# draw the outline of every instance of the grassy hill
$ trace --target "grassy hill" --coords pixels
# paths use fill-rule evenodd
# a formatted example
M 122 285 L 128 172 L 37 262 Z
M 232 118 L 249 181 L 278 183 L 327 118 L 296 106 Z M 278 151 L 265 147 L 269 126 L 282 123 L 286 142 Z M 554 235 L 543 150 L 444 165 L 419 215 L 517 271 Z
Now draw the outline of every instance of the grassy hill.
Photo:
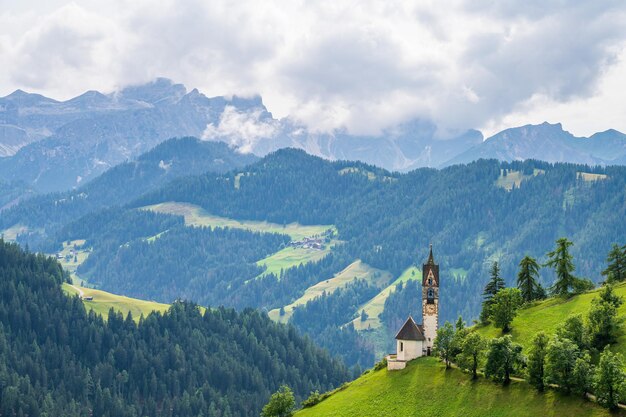
M 284 307 L 285 315 L 279 316 L 279 309 L 270 310 L 269 315 L 273 320 L 285 323 L 289 320 L 294 309 L 299 306 L 304 305 L 309 301 L 324 294 L 329 294 L 340 288 L 345 286 L 357 279 L 364 279 L 376 286 L 383 287 L 387 285 L 392 278 L 389 272 L 376 269 L 364 263 L 360 260 L 357 260 L 333 277 L 308 288 L 303 295 L 292 303 Z
M 560 323 L 563 323 L 568 316 L 574 314 L 581 314 L 586 315 L 591 306 L 591 300 L 596 297 L 599 290 L 594 290 L 568 299 L 552 298 L 536 303 L 529 307 L 519 310 L 517 317 L 513 321 L 511 334 L 516 342 L 527 348 L 535 333 L 539 331 L 544 331 L 548 334 L 553 334 Z M 496 328 L 492 324 L 484 327 L 479 327 L 478 331 L 484 336 L 491 338 L 501 336 L 501 330 Z M 613 350 L 626 356 L 626 335 L 623 330 L 618 339 L 618 343 L 613 346 Z M 615 292 L 626 300 L 626 282 L 615 287 Z M 626 303 L 617 310 L 619 315 L 626 316 Z
M 130 311 L 137 322 L 141 315 L 146 316 L 154 311 L 164 312 L 168 310 L 171 305 L 154 302 L 136 299 L 118 295 L 99 290 L 88 288 L 75 286 L 64 283 L 62 288 L 65 293 L 71 295 L 78 295 L 82 291 L 83 297 L 93 297 L 93 300 L 82 300 L 86 308 L 104 316 L 106 318 L 110 309 L 113 308 L 117 311 L 120 311 L 125 317 Z
M 596 405 L 571 396 L 565 396 L 553 391 L 541 394 L 525 383 L 512 382 L 509 386 L 504 387 L 481 378 L 473 383 L 469 376 L 456 369 L 446 370 L 434 357 L 415 359 L 402 371 L 389 372 L 385 369 L 370 372 L 360 377 L 315 406 L 296 412 L 295 417 L 326 417 L 431 416 L 444 417 L 448 416 L 481 417 L 512 416 L 572 416 L 576 415 L 595 416 L 608 416 L 612 414 Z
M 297 223 L 293 223 L 282 225 L 264 221 L 243 221 L 212 215 L 197 205 L 179 202 L 164 202 L 140 208 L 166 214 L 180 215 L 184 217 L 186 225 L 194 226 L 223 227 L 237 228 L 255 232 L 278 233 L 289 235 L 294 240 L 298 240 L 315 235 L 322 234 L 329 229 L 337 231 L 333 225 L 302 225 Z

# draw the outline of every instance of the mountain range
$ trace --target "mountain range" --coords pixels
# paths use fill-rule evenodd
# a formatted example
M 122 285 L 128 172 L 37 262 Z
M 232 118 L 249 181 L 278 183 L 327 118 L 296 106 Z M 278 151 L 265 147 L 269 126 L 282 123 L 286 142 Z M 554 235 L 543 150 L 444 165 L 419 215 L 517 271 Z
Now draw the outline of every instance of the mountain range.
M 494 158 L 509 161 L 533 158 L 553 162 L 568 162 L 599 165 L 626 163 L 626 135 L 614 130 L 598 133 L 588 138 L 578 138 L 563 130 L 560 124 L 531 125 L 505 130 L 485 140 L 479 131 L 471 129 L 457 132 L 444 139 L 439 138 L 438 126 L 429 120 L 416 119 L 388 128 L 376 135 L 354 135 L 341 128 L 329 133 L 315 133 L 291 118 L 276 119 L 264 105 L 261 97 L 207 97 L 195 89 L 188 91 L 185 86 L 160 78 L 147 84 L 127 87 L 108 94 L 90 91 L 64 102 L 18 90 L 0 100 L 0 178 L 6 182 L 20 181 L 40 192 L 59 191 L 77 187 L 119 163 L 133 159 L 170 137 L 195 136 L 208 140 L 225 142 L 242 152 L 262 156 L 281 148 L 294 147 L 331 160 L 358 160 L 394 171 L 407 171 L 420 167 L 439 167 L 468 162 L 481 158 Z

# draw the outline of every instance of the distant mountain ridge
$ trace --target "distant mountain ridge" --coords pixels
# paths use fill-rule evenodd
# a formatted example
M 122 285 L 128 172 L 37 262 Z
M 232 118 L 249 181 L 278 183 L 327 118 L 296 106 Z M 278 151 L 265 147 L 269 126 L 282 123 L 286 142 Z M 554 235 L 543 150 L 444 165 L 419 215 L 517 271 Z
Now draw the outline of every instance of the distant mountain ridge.
M 276 119 L 264 105 L 261 97 L 207 97 L 195 89 L 188 91 L 185 86 L 164 78 L 159 78 L 150 83 L 128 87 L 110 94 L 88 91 L 70 100 L 60 101 L 18 90 L 0 100 L 0 178 L 7 182 L 20 181 L 41 192 L 61 191 L 77 187 L 111 167 L 135 157 L 171 137 L 193 136 L 212 141 L 223 141 L 245 153 L 262 156 L 282 148 L 293 147 L 330 160 L 358 160 L 394 171 L 408 171 L 421 167 L 442 167 L 483 158 L 494 158 L 507 161 L 529 159 L 597 165 L 626 164 L 626 135 L 614 130 L 598 133 L 588 138 L 578 138 L 563 130 L 560 124 L 529 125 L 505 130 L 484 141 L 481 132 L 472 129 L 453 132 L 442 139 L 437 124 L 425 119 L 415 119 L 390 127 L 375 135 L 354 135 L 341 128 L 329 133 L 314 132 L 291 118 Z
M 489 138 L 448 161 L 445 165 L 452 165 L 460 163 L 467 163 L 481 158 L 488 159 L 496 159 L 510 162 L 515 160 L 534 159 L 550 162 L 566 162 L 591 165 L 622 165 L 626 160 L 626 135 L 613 129 L 597 133 L 587 138 L 583 137 L 577 137 L 564 130 L 560 123 L 554 124 L 545 122 L 539 125 L 529 125 L 504 130 Z

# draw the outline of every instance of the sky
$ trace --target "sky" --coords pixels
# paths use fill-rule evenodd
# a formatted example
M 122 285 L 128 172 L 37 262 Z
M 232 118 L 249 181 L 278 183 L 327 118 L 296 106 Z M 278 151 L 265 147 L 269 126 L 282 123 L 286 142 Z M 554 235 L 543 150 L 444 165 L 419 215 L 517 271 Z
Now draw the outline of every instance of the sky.
M 424 1 L 358 0 L 353 1 L 163 0 L 85 0 L 72 2 L 57 0 L 0 0 L 0 97 L 20 88 L 62 100 L 89 90 L 108 92 L 164 76 L 209 95 L 261 95 L 266 106 L 276 117 L 291 117 L 316 132 L 344 128 L 354 134 L 375 134 L 388 127 L 415 118 L 435 121 L 441 137 L 472 127 L 480 130 L 487 136 L 507 127 L 544 122 L 563 123 L 564 128 L 581 137 L 611 128 L 626 132 L 626 1 L 475 0 Z

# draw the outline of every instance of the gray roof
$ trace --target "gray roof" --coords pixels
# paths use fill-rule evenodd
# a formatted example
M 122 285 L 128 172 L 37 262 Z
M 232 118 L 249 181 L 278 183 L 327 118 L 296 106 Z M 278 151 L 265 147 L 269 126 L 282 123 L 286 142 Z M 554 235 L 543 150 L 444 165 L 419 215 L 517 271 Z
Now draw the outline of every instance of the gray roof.
M 422 341 L 426 340 L 423 334 L 423 325 L 417 325 L 410 315 L 394 339 L 401 340 Z

